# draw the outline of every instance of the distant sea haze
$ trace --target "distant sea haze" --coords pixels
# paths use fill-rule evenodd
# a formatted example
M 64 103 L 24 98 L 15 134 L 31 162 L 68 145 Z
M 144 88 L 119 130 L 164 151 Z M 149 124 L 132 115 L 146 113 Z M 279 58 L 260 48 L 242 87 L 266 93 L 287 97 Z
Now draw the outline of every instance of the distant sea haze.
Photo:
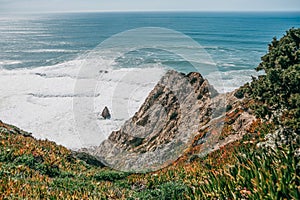
M 79 148 L 88 145 L 82 143 L 74 128 L 73 109 L 73 98 L 95 98 L 95 116 L 106 106 L 111 107 L 110 103 L 107 99 L 113 95 L 110 91 L 117 87 L 124 72 L 129 71 L 134 74 L 157 74 L 152 83 L 144 84 L 142 79 L 131 80 L 123 83 L 125 86 L 135 84 L 138 89 L 133 92 L 130 97 L 121 97 L 120 102 L 127 102 L 129 106 L 127 117 L 115 117 L 112 109 L 112 120 L 99 120 L 98 124 L 102 131 L 100 135 L 95 135 L 95 143 L 89 145 L 98 145 L 111 131 L 116 129 L 136 111 L 143 102 L 145 98 L 165 71 L 161 66 L 166 66 L 186 73 L 194 70 L 187 62 L 181 58 L 155 49 L 133 51 L 114 60 L 97 60 L 101 65 L 107 67 L 106 71 L 100 81 L 99 91 L 95 90 L 95 96 L 91 97 L 85 94 L 74 94 L 74 86 L 82 60 L 82 56 L 93 50 L 99 44 L 113 35 L 128 30 L 143 27 L 159 27 L 171 29 L 187 35 L 199 43 L 207 52 L 217 67 L 217 71 L 208 74 L 206 78 L 214 80 L 214 73 L 221 73 L 225 90 L 220 92 L 231 91 L 251 80 L 251 75 L 257 75 L 254 69 L 259 63 L 261 58 L 267 51 L 268 45 L 275 35 L 278 39 L 289 29 L 293 27 L 300 27 L 300 13 L 238 13 L 156 12 L 136 13 L 126 12 L 122 13 L 86 13 L 52 14 L 17 16 L 0 15 L 0 119 L 31 132 L 38 138 L 47 138 L 71 148 Z M 153 68 L 136 68 L 143 63 Z M 101 87 L 106 89 L 105 93 L 101 92 Z M 116 53 L 112 48 L 111 54 Z

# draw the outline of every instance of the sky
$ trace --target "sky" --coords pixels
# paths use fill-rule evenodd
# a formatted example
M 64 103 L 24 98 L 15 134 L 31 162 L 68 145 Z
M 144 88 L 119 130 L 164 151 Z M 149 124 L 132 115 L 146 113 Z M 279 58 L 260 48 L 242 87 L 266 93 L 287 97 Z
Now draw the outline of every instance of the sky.
M 300 0 L 0 0 L 0 13 L 32 13 L 55 12 L 73 12 L 96 11 L 300 11 Z

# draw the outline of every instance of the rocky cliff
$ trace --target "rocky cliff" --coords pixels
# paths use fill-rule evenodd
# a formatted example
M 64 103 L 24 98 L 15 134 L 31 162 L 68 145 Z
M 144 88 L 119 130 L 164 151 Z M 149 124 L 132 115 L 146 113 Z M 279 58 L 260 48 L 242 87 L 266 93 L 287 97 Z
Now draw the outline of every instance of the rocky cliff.
M 227 94 L 219 94 L 199 73 L 193 72 L 186 75 L 175 71 L 168 71 L 161 79 L 150 93 L 141 107 L 138 112 L 121 127 L 120 130 L 112 132 L 108 139 L 103 142 L 98 148 L 88 151 L 107 165 L 116 169 L 128 171 L 144 171 L 155 170 L 167 165 L 181 158 L 194 154 L 201 155 L 208 153 L 230 142 L 240 138 L 255 118 L 250 113 L 243 110 L 240 99 L 234 96 L 234 92 Z M 232 132 L 229 137 L 222 135 L 224 127 L 228 128 L 229 125 Z

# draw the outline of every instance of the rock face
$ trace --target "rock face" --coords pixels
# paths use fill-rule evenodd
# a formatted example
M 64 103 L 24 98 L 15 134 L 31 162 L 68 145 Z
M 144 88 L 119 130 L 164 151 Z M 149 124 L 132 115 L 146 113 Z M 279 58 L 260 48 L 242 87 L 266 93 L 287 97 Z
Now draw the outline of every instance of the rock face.
M 150 93 L 139 110 L 133 117 L 124 123 L 120 130 L 112 132 L 108 139 L 103 142 L 99 147 L 87 151 L 108 166 L 119 170 L 141 172 L 159 169 L 172 163 L 181 158 L 195 154 L 200 155 L 204 155 L 225 145 L 240 138 L 247 130 L 255 118 L 250 114 L 242 109 L 242 98 L 238 99 L 233 92 L 226 94 L 219 94 L 199 73 L 193 72 L 186 75 L 175 71 L 168 71 L 161 79 Z M 231 135 L 227 137 L 222 136 L 224 128 L 230 130 Z
M 111 117 L 111 115 L 108 108 L 107 109 L 106 105 L 101 114 L 101 116 L 105 119 L 110 119 Z
M 240 139 L 247 133 L 249 133 L 253 123 L 256 119 L 251 110 L 245 109 L 245 99 L 236 96 L 235 91 L 228 93 L 224 94 L 220 94 L 215 97 L 211 99 L 211 108 L 216 111 L 212 115 L 211 120 L 204 125 L 200 127 L 198 132 L 193 141 L 191 146 L 185 151 L 185 155 L 179 159 L 188 159 L 197 155 L 198 157 L 202 157 L 230 143 Z M 225 109 L 222 107 L 225 106 Z
M 201 127 L 210 121 L 213 111 L 211 107 L 211 97 L 217 95 L 217 91 L 212 88 L 207 81 L 198 73 L 191 73 L 187 75 L 173 71 L 168 71 L 161 79 L 155 87 L 150 93 L 138 112 L 121 127 L 120 130 L 112 132 L 108 139 L 103 142 L 97 149 L 90 153 L 96 156 L 103 162 L 111 167 L 126 171 L 130 170 L 141 171 L 154 170 L 171 163 L 178 158 L 191 142 Z

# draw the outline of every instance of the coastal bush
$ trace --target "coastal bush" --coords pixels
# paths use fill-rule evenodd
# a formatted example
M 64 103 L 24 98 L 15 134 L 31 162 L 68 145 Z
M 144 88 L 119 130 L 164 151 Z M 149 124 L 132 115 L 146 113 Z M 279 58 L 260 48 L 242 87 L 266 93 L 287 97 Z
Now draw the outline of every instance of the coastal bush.
M 230 105 L 226 105 L 226 112 L 230 111 L 232 109 L 232 105 L 228 104 Z
M 234 95 L 236 98 L 241 99 L 244 97 L 244 93 L 240 90 L 239 90 L 235 92 Z
M 255 79 L 253 81 L 248 89 L 250 96 L 258 101 L 258 102 L 255 108 L 257 116 L 268 119 L 272 118 L 280 124 L 288 128 L 295 130 L 299 133 L 300 129 L 300 74 L 300 29 L 291 28 L 279 41 L 275 37 L 269 46 L 267 54 L 262 57 L 262 61 L 256 69 L 258 71 L 264 71 L 266 75 L 262 75 Z
M 198 94 L 197 97 L 198 100 L 200 100 L 204 97 L 203 96 L 202 94 Z
M 147 189 L 140 192 L 135 195 L 135 198 L 148 200 L 149 199 L 159 199 L 163 200 L 178 199 L 186 199 L 186 196 L 189 192 L 187 185 L 177 182 L 167 182 L 156 186 L 155 188 L 151 189 Z
M 104 171 L 103 171 L 94 175 L 93 177 L 98 181 L 113 181 L 123 179 L 127 177 L 128 175 L 129 177 L 129 173 L 124 172 L 112 171 L 106 170 Z

